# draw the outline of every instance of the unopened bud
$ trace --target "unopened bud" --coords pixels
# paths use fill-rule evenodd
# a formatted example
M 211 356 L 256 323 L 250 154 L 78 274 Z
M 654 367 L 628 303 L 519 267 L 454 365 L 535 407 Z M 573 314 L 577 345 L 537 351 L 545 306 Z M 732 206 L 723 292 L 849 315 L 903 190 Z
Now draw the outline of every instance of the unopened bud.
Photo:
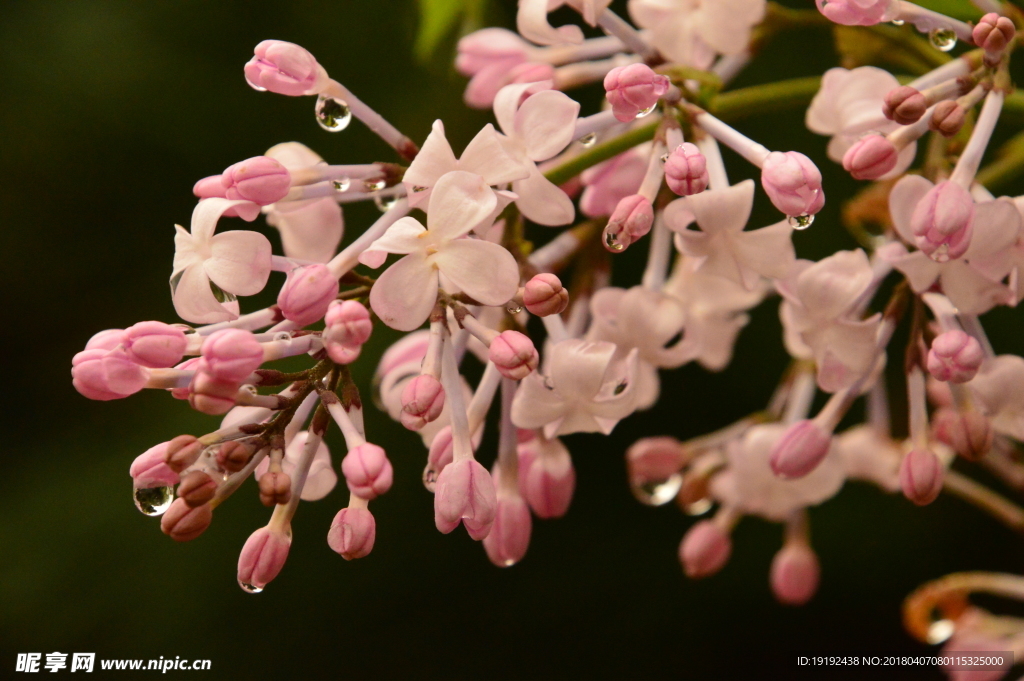
M 212 521 L 212 510 L 208 503 L 194 508 L 188 506 L 184 500 L 179 498 L 175 500 L 161 518 L 161 531 L 176 541 L 183 542 L 193 540 L 205 531 Z
M 979 47 L 985 50 L 987 62 L 995 62 L 1016 34 L 1013 22 L 1007 17 L 994 13 L 988 13 L 982 17 L 974 28 L 972 34 L 973 42 Z
M 943 262 L 963 256 L 969 247 L 972 238 L 975 215 L 975 204 L 969 192 L 957 183 L 948 180 L 936 184 L 920 199 L 911 216 L 911 228 L 915 238 L 915 245 L 936 261 Z
M 307 50 L 292 43 L 276 40 L 264 40 L 256 46 L 253 59 L 246 64 L 244 70 L 246 79 L 250 86 L 257 90 L 264 90 L 288 96 L 296 96 L 316 94 L 326 85 L 329 79 L 327 73 Z
M 497 503 L 495 486 L 489 473 L 474 459 L 470 458 L 449 464 L 440 472 L 435 489 L 435 525 L 439 531 L 446 534 L 451 532 L 462 522 L 473 540 L 481 540 L 488 535 L 494 522 Z
M 817 467 L 829 452 L 832 440 L 831 433 L 825 431 L 812 420 L 804 420 L 793 424 L 786 430 L 772 448 L 769 463 L 775 475 L 784 478 L 799 478 L 807 475 Z
M 233 473 L 242 470 L 249 461 L 254 453 L 254 447 L 246 443 L 235 441 L 227 441 L 220 445 L 217 450 L 216 457 L 217 462 L 226 472 Z
M 217 484 L 207 472 L 195 470 L 184 475 L 177 490 L 177 496 L 184 501 L 189 507 L 194 508 L 207 503 L 215 496 L 217 489 Z
M 499 567 L 509 567 L 519 562 L 525 555 L 529 545 L 532 529 L 532 523 L 529 509 L 526 503 L 519 494 L 506 494 L 498 493 L 494 523 L 489 534 L 482 541 L 490 562 Z
M 203 342 L 201 353 L 205 363 L 205 372 L 218 379 L 241 383 L 263 363 L 263 348 L 252 333 L 241 329 L 224 329 L 213 333 Z
M 932 377 L 940 381 L 955 383 L 966 383 L 975 377 L 984 359 L 984 352 L 977 340 L 958 328 L 940 333 L 933 341 L 927 357 L 927 368 Z
M 905 455 L 899 470 L 899 480 L 904 495 L 914 503 L 921 506 L 929 504 L 935 500 L 942 489 L 944 474 L 944 468 L 936 455 L 930 451 L 915 448 Z
M 960 131 L 966 121 L 966 113 L 963 106 L 952 100 L 943 100 L 936 105 L 929 121 L 929 129 L 933 131 L 938 132 L 946 137 L 952 137 Z
M 313 323 L 324 317 L 331 302 L 336 299 L 339 289 L 339 280 L 323 263 L 297 267 L 289 273 L 276 301 L 286 319 L 300 326 L 305 326 Z
M 617 67 L 608 72 L 603 82 L 607 98 L 612 107 L 612 111 L 616 119 L 622 122 L 630 122 L 656 105 L 659 99 L 668 92 L 671 84 L 667 76 L 656 74 L 648 65 L 641 63 L 630 64 L 631 65 Z
M 888 92 L 884 99 L 882 112 L 885 117 L 901 125 L 909 125 L 918 121 L 924 114 L 927 108 L 927 100 L 919 90 L 909 86 L 900 86 Z
M 382 494 L 386 493 L 391 487 L 393 479 L 393 470 L 391 464 L 382 448 L 372 443 L 365 443 L 349 450 L 342 462 L 342 471 L 346 479 L 347 486 L 352 493 L 364 499 L 371 500 Z
M 825 201 L 820 172 L 812 161 L 805 155 L 795 151 L 781 152 L 776 151 L 769 154 L 763 162 L 761 179 L 762 185 L 774 206 L 788 216 L 813 215 L 820 211 Z
M 641 194 L 633 194 L 620 200 L 610 217 L 604 231 L 603 241 L 606 249 L 612 252 L 619 252 L 623 250 L 635 241 L 648 233 L 653 225 L 653 208 L 651 202 Z
M 248 591 L 253 588 L 261 590 L 279 574 L 285 563 L 290 550 L 291 538 L 288 533 L 272 530 L 268 527 L 263 527 L 254 532 L 245 543 L 239 557 L 237 578 L 242 588 Z
M 284 504 L 288 503 L 291 497 L 291 479 L 289 475 L 280 471 L 269 471 L 261 476 L 258 483 L 260 500 L 264 506 L 271 507 L 277 504 Z
M 72 369 L 73 385 L 78 392 L 89 399 L 104 401 L 125 398 L 143 389 L 148 379 L 148 371 L 131 360 L 122 349 L 105 350 L 97 348 L 85 350 L 76 354 L 72 360 Z
M 400 421 L 406 428 L 416 431 L 421 429 L 428 423 L 436 420 L 443 410 L 445 399 L 445 393 L 441 384 L 433 375 L 424 374 L 414 378 L 408 382 L 403 390 L 401 398 L 402 410 Z
M 548 273 L 541 273 L 531 278 L 524 287 L 523 299 L 524 305 L 530 313 L 536 316 L 543 317 L 563 312 L 567 306 L 569 298 L 568 291 L 564 288 L 556 275 Z
M 961 456 L 972 461 L 977 461 L 991 450 L 994 436 L 990 420 L 982 414 L 973 410 L 960 412 L 947 408 L 937 410 L 933 417 L 933 432 L 937 440 L 948 445 Z
M 194 464 L 204 448 L 195 436 L 184 434 L 178 436 L 167 442 L 165 452 L 165 461 L 171 470 L 180 473 Z
M 704 191 L 709 183 L 706 158 L 693 143 L 683 143 L 671 152 L 664 165 L 665 179 L 668 186 L 675 194 L 682 196 L 690 196 Z
M 333 521 L 328 534 L 328 543 L 330 548 L 347 560 L 351 560 L 364 557 L 372 551 L 375 539 L 375 520 L 371 512 L 365 508 L 345 508 L 338 512 Z
M 882 135 L 870 134 L 855 142 L 847 151 L 842 160 L 843 166 L 856 180 L 877 180 L 894 169 L 898 161 L 899 154 L 892 142 Z
M 731 538 L 713 519 L 697 522 L 685 535 L 679 547 L 679 557 L 687 576 L 694 579 L 710 576 L 721 570 L 728 561 L 731 551 Z
M 773 558 L 770 573 L 770 583 L 773 593 L 781 603 L 789 605 L 803 605 L 811 599 L 817 590 L 820 578 L 820 566 L 815 552 L 804 542 L 789 542 Z
M 495 365 L 503 377 L 515 380 L 521 380 L 538 367 L 539 357 L 533 342 L 528 337 L 518 331 L 506 330 L 499 334 L 491 343 L 489 350 L 489 358 Z

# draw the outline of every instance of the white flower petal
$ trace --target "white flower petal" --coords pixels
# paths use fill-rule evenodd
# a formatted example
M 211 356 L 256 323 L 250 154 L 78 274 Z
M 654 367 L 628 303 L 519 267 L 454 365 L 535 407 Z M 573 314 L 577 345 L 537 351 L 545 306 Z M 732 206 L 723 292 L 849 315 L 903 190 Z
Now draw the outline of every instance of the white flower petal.
M 463 292 L 484 305 L 500 305 L 505 303 L 515 295 L 519 284 L 519 269 L 515 259 L 509 251 L 499 245 L 485 241 L 473 239 L 458 239 L 448 243 L 439 250 L 434 261 L 441 273 Z
M 234 230 L 216 235 L 210 240 L 211 256 L 204 263 L 204 269 L 211 280 L 224 291 L 240 296 L 254 295 L 263 289 L 268 279 L 271 269 L 272 247 L 268 239 L 260 233 L 243 230 Z
M 513 135 L 515 126 L 514 121 L 516 112 L 519 108 L 521 99 L 529 93 L 534 93 L 551 88 L 553 84 L 551 80 L 528 83 L 516 83 L 505 86 L 500 89 L 494 99 L 493 110 L 501 130 L 507 135 Z
M 543 161 L 553 157 L 567 147 L 572 140 L 580 107 L 580 105 L 563 93 L 555 90 L 546 90 L 532 95 L 519 107 L 514 119 L 514 137 L 525 149 L 528 157 L 535 162 Z
M 426 232 L 426 228 L 415 218 L 405 217 L 398 220 L 387 230 L 383 236 L 372 243 L 358 258 L 359 262 L 375 269 L 384 264 L 388 253 L 401 254 L 408 254 L 423 249 L 425 243 L 422 237 Z
M 516 202 L 519 209 L 526 218 L 538 224 L 549 226 L 558 226 L 568 224 L 575 218 L 575 208 L 572 201 L 561 188 L 549 181 L 534 165 L 530 170 L 529 178 L 513 182 L 513 189 L 519 196 Z
M 428 318 L 437 298 L 438 285 L 437 271 L 420 252 L 406 256 L 395 263 L 380 275 L 371 290 L 370 303 L 372 308 L 385 324 L 400 331 L 410 331 L 416 329 Z
M 210 286 L 210 281 L 204 270 L 202 265 L 197 263 L 184 269 L 172 294 L 172 299 L 177 315 L 188 322 L 204 324 L 231 320 L 238 317 L 224 307 L 216 298 Z M 180 273 L 176 272 L 172 276 L 172 280 Z
M 191 220 L 190 232 L 195 240 L 197 249 L 201 250 L 213 235 L 215 231 L 217 223 L 224 212 L 231 208 L 252 202 L 241 200 L 231 200 L 224 198 L 214 197 L 200 200 L 194 209 Z
M 497 202 L 494 193 L 479 175 L 463 171 L 455 171 L 446 174 L 437 181 L 430 198 L 427 219 L 427 227 L 438 241 L 445 239 L 454 239 L 466 234 L 491 214 Z
M 432 187 L 444 174 L 458 169 L 458 162 L 450 145 L 446 138 L 443 124 L 441 120 L 435 120 L 432 127 L 432 131 L 424 142 L 419 152 L 406 171 L 403 177 L 403 182 L 409 190 L 408 195 L 410 206 L 414 206 L 426 199 L 425 192 L 419 192 L 413 191 L 412 187 Z
M 268 224 L 277 228 L 280 232 L 284 254 L 289 257 L 307 261 L 326 263 L 334 256 L 343 236 L 343 217 L 341 208 L 332 197 L 323 197 L 318 199 L 292 202 L 280 202 L 271 206 L 266 218 Z
M 459 161 L 458 169 L 478 174 L 491 186 L 507 184 L 515 180 L 526 178 L 529 172 L 527 166 L 517 161 L 507 153 L 499 138 L 499 133 L 488 123 L 477 134 L 466 147 Z

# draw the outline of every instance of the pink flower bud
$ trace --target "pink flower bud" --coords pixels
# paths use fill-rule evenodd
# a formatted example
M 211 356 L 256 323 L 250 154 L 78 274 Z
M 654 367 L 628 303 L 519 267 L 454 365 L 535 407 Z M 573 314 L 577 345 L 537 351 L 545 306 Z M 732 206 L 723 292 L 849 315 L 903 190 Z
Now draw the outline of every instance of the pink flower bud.
M 262 527 L 254 532 L 245 543 L 239 557 L 238 568 L 238 582 L 245 591 L 261 590 L 279 574 L 285 563 L 290 550 L 291 538 L 286 532 L 273 531 L 268 527 Z
M 943 181 L 931 188 L 919 201 L 911 217 L 911 228 L 915 237 L 915 245 L 934 260 L 941 262 L 961 257 L 968 249 L 972 237 L 975 213 L 975 204 L 968 191 L 955 182 Z
M 731 552 L 731 538 L 714 520 L 704 520 L 691 527 L 682 540 L 679 550 L 679 557 L 687 576 L 694 579 L 710 576 L 721 570 L 727 562 Z
M 665 177 L 668 187 L 676 194 L 682 196 L 688 196 L 702 192 L 707 188 L 709 181 L 705 157 L 693 143 L 683 143 L 673 150 L 664 164 Z
M 325 342 L 348 346 L 362 346 L 369 338 L 373 328 L 369 312 L 365 306 L 353 300 L 334 300 L 329 304 L 325 319 Z
M 382 448 L 371 443 L 365 443 L 351 449 L 343 459 L 341 467 L 349 489 L 352 493 L 364 499 L 371 500 L 382 494 L 386 493 L 391 487 L 393 478 L 393 469 Z
M 653 223 L 653 207 L 650 201 L 640 194 L 634 194 L 621 199 L 612 213 L 605 228 L 603 241 L 607 250 L 614 252 L 622 251 L 632 243 L 649 232 Z
M 238 329 L 223 329 L 212 334 L 202 343 L 201 352 L 204 361 L 202 371 L 219 380 L 236 382 L 240 384 L 263 363 L 263 348 L 250 331 Z
M 264 156 L 257 156 L 229 166 L 221 176 L 221 183 L 224 189 L 224 197 L 231 200 L 247 200 L 262 206 L 273 204 L 285 197 L 291 187 L 291 177 L 288 170 L 277 160 Z
M 670 81 L 667 76 L 656 74 L 648 65 L 641 63 L 636 63 L 625 66 L 617 67 L 608 72 L 604 80 L 604 86 L 607 98 L 612 107 L 613 114 L 620 122 L 630 122 L 656 105 L 659 99 L 669 91 Z
M 571 502 L 575 486 L 575 473 L 569 453 L 560 440 L 542 441 L 536 438 L 519 444 L 517 451 L 519 458 L 519 480 L 520 492 L 535 514 L 541 518 L 554 518 L 564 516 Z
M 972 461 L 977 461 L 991 450 L 993 442 L 993 432 L 990 421 L 987 417 L 976 411 L 959 412 L 948 408 L 943 408 L 934 413 L 932 428 L 936 439 L 948 445 L 961 456 Z
M 498 494 L 494 523 L 490 532 L 483 540 L 485 551 L 493 564 L 499 567 L 508 567 L 520 562 L 527 552 L 531 536 L 532 524 L 529 508 L 519 494 Z
M 895 168 L 898 161 L 899 153 L 891 141 L 883 135 L 875 134 L 869 134 L 857 141 L 847 151 L 842 160 L 843 167 L 857 180 L 877 180 Z
M 466 35 L 458 41 L 455 67 L 462 75 L 471 76 L 490 66 L 503 65 L 506 70 L 517 64 L 527 61 L 532 47 L 515 32 L 499 28 L 486 28 Z
M 251 444 L 230 440 L 220 445 L 216 451 L 216 460 L 219 466 L 229 473 L 241 471 L 249 462 L 255 452 L 255 448 Z
M 538 354 L 532 341 L 522 333 L 511 330 L 507 330 L 500 333 L 492 342 L 489 349 L 489 358 L 504 377 L 514 380 L 519 380 L 524 378 L 537 368 L 539 360 Z
M 436 420 L 443 410 L 445 399 L 445 393 L 441 384 L 436 378 L 428 374 L 424 374 L 417 377 L 408 382 L 403 390 L 401 398 L 402 404 L 401 422 L 406 428 L 416 431 L 421 429 L 428 423 Z
M 327 74 L 310 53 L 300 46 L 287 42 L 275 40 L 265 40 L 258 44 L 254 51 L 255 57 L 246 64 L 244 69 L 245 77 L 250 86 L 257 90 L 264 90 L 288 96 L 298 96 L 318 93 L 326 84 L 328 80 Z
M 104 401 L 128 397 L 144 388 L 148 379 L 148 371 L 132 361 L 123 350 L 88 349 L 78 353 L 72 358 L 72 369 L 73 385 L 78 392 L 89 399 Z
M 193 194 L 200 199 L 211 198 L 226 198 L 225 184 L 223 184 L 221 175 L 213 175 L 197 181 L 193 188 Z
M 799 478 L 808 474 L 816 468 L 830 451 L 832 436 L 811 420 L 802 420 L 790 426 L 776 442 L 772 448 L 769 463 L 776 476 L 784 478 Z
M 143 366 L 154 368 L 164 368 L 171 367 L 181 362 L 187 345 L 187 340 L 183 331 L 179 328 L 157 321 L 139 322 L 125 330 L 122 341 L 127 355 L 131 360 Z
M 163 442 L 149 449 L 134 460 L 129 471 L 133 481 L 133 486 L 137 489 L 146 489 L 156 487 L 169 487 L 179 483 L 179 475 L 166 464 L 166 453 L 169 442 Z
M 165 443 L 164 456 L 165 462 L 172 471 L 179 473 L 193 465 L 204 448 L 197 438 L 191 435 L 185 434 L 176 437 Z
M 107 329 L 96 334 L 91 337 L 85 346 L 85 350 L 101 349 L 104 350 L 112 350 L 122 343 L 124 332 L 122 329 Z
M 203 362 L 203 358 L 201 357 L 192 357 L 179 364 L 173 368 L 184 371 L 191 370 L 199 370 L 199 365 Z M 185 400 L 189 399 L 190 391 L 189 387 L 168 389 L 173 398 L 181 400 Z
M 453 461 L 453 444 L 451 426 L 447 424 L 436 433 L 431 441 L 428 453 L 428 461 L 424 473 L 424 483 L 428 490 L 434 491 L 441 471 Z
M 188 389 L 189 393 L 188 399 L 191 407 L 200 412 L 212 415 L 226 414 L 236 404 L 235 397 L 241 385 L 238 381 L 221 379 L 214 376 L 204 370 L 200 369 L 194 375 Z
M 919 90 L 909 86 L 900 86 L 888 92 L 884 99 L 882 112 L 885 117 L 901 125 L 909 125 L 918 121 L 924 114 L 928 106 L 926 98 Z
M 550 273 L 541 273 L 531 278 L 524 287 L 523 300 L 525 306 L 530 313 L 536 316 L 543 317 L 555 314 L 560 314 L 567 306 L 569 297 L 568 292 L 562 285 L 558 277 Z
M 653 497 L 648 491 L 663 485 L 679 473 L 685 462 L 685 454 L 681 443 L 673 437 L 648 437 L 636 441 L 626 452 L 627 471 L 631 487 L 643 503 L 650 503 Z M 671 500 L 671 496 L 659 501 L 664 502 Z
M 207 529 L 212 521 L 212 510 L 208 503 L 195 508 L 189 507 L 181 498 L 175 500 L 161 518 L 161 531 L 176 541 L 183 542 L 195 539 Z
M 550 80 L 554 79 L 555 71 L 554 66 L 550 64 L 541 62 L 526 62 L 515 65 L 507 71 L 507 83 L 530 83 Z
M 287 504 L 291 498 L 291 476 L 281 471 L 268 471 L 259 477 L 258 483 L 260 500 L 264 506 L 271 507 L 281 504 Z
M 973 29 L 973 42 L 991 55 L 1001 53 L 1013 38 L 1015 34 L 1015 28 L 1013 23 L 1009 18 L 993 13 L 988 13 L 982 17 Z
M 825 201 L 819 170 L 809 158 L 798 152 L 771 152 L 766 158 L 762 166 L 762 185 L 775 207 L 788 216 L 813 215 L 820 211 Z
M 904 495 L 914 503 L 921 506 L 929 504 L 935 500 L 942 489 L 944 474 L 944 468 L 936 455 L 932 451 L 914 448 L 904 458 L 899 469 L 899 480 Z
M 622 199 L 636 193 L 639 189 L 646 174 L 648 159 L 634 148 L 587 170 L 579 176 L 585 187 L 580 198 L 580 211 L 589 217 L 609 216 Z
M 966 112 L 962 106 L 953 100 L 943 100 L 936 105 L 929 121 L 929 129 L 933 131 L 938 132 L 947 137 L 951 137 L 959 132 L 966 120 Z
M 984 352 L 976 339 L 958 328 L 940 333 L 933 341 L 927 357 L 927 369 L 936 380 L 956 383 L 966 383 L 975 377 L 984 359 Z
M 462 521 L 473 540 L 481 540 L 489 534 L 495 519 L 497 502 L 495 488 L 490 475 L 475 459 L 465 459 L 446 466 L 441 472 L 436 483 L 435 496 L 435 525 L 439 531 L 446 534 L 452 532 Z
M 323 318 L 331 302 L 336 299 L 339 289 L 339 281 L 324 264 L 315 264 L 296 268 L 289 273 L 276 301 L 285 318 L 301 326 L 309 325 Z
M 775 596 L 781 603 L 789 605 L 803 605 L 811 599 L 817 590 L 820 577 L 820 566 L 815 552 L 803 542 L 791 542 L 784 546 L 773 558 L 770 573 L 770 585 Z
M 195 470 L 184 475 L 177 490 L 177 496 L 185 501 L 188 506 L 194 508 L 207 503 L 213 499 L 217 490 L 217 484 L 209 474 L 203 471 Z
M 337 513 L 328 532 L 328 543 L 330 548 L 347 560 L 351 560 L 364 557 L 372 551 L 375 539 L 375 518 L 367 508 L 345 508 Z
M 827 18 L 836 23 L 844 25 L 856 25 L 869 26 L 894 19 L 896 15 L 897 3 L 893 0 L 816 0 L 816 4 L 820 12 Z

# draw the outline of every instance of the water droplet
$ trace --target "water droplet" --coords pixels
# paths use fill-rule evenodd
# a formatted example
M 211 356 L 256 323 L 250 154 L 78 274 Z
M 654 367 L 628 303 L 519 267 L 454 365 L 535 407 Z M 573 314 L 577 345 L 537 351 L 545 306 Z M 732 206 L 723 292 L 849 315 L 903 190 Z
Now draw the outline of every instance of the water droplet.
M 345 129 L 351 121 L 352 115 L 349 106 L 343 100 L 321 94 L 317 99 L 315 110 L 316 119 L 321 128 L 330 132 L 338 132 Z
M 605 235 L 605 241 L 606 247 L 610 250 L 618 252 L 624 250 L 625 245 L 618 240 L 618 235 L 612 232 L 607 232 Z
M 543 376 L 543 384 L 546 389 L 550 390 L 554 390 L 554 385 L 549 376 Z
M 506 311 L 510 314 L 515 315 L 520 313 L 523 309 L 522 307 L 516 304 L 507 306 Z
M 621 381 L 615 388 L 613 394 L 618 395 L 622 394 L 628 387 L 628 381 Z
M 657 480 L 647 481 L 641 484 L 632 484 L 631 487 L 634 495 L 640 502 L 650 506 L 661 506 L 671 501 L 678 493 L 682 485 L 683 477 L 681 473 L 677 473 L 664 480 Z
M 941 244 L 938 248 L 929 255 L 932 260 L 939 263 L 945 263 L 950 260 L 948 244 Z
M 428 464 L 423 473 L 423 483 L 425 487 L 429 492 L 434 493 L 438 476 L 438 471 Z
M 579 141 L 582 146 L 586 148 L 592 147 L 595 143 L 597 138 L 596 133 L 588 133 L 580 138 Z
M 253 84 L 251 81 L 247 81 L 250 86 L 251 87 L 255 90 L 259 92 L 265 92 L 268 90 L 267 89 L 261 86 Z
M 374 202 L 377 208 L 383 213 L 385 213 L 391 209 L 398 202 L 398 197 L 393 195 L 389 196 L 384 196 L 376 195 L 374 198 Z
M 248 593 L 255 594 L 261 593 L 264 590 L 263 587 L 259 587 L 252 584 L 243 582 L 239 579 L 238 583 L 240 587 L 244 591 Z
M 663 164 L 667 163 L 670 157 L 670 153 L 664 153 L 660 158 L 660 162 Z
M 421 193 L 426 191 L 430 188 L 423 186 L 413 186 L 412 188 L 412 192 L 415 193 Z
M 947 619 L 941 619 L 932 623 L 929 627 L 927 634 L 927 641 L 931 644 L 938 644 L 944 642 L 950 638 L 955 631 L 955 623 Z
M 892 25 L 897 26 L 903 26 L 905 23 L 905 21 L 900 19 L 893 19 L 891 22 Z
M 510 567 L 515 565 L 517 561 L 513 559 L 509 558 L 508 558 L 503 561 L 503 566 L 506 567 Z
M 139 511 L 148 516 L 158 516 L 163 514 L 169 507 L 174 499 L 174 489 L 170 486 L 163 487 L 141 488 L 134 489 L 133 494 L 134 502 Z
M 713 507 L 713 503 L 710 498 L 706 497 L 697 501 L 687 505 L 685 508 L 686 513 L 691 516 L 699 516 L 705 514 Z
M 653 112 L 656 107 L 656 103 L 649 107 L 638 112 L 636 116 L 636 120 L 642 118 L 648 115 Z
M 333 186 L 337 192 L 347 192 L 351 186 L 351 182 L 350 178 L 344 177 L 333 181 Z
M 929 40 L 933 47 L 943 52 L 949 52 L 957 45 L 957 37 L 955 32 L 949 29 L 933 29 L 929 35 Z
M 787 220 L 790 226 L 795 230 L 805 230 L 813 224 L 814 220 L 814 216 L 812 215 L 802 214 L 804 215 L 792 216 L 787 216 Z
M 363 183 L 365 192 L 374 192 L 382 190 L 386 187 L 386 182 L 384 178 L 375 178 L 373 179 L 365 180 Z

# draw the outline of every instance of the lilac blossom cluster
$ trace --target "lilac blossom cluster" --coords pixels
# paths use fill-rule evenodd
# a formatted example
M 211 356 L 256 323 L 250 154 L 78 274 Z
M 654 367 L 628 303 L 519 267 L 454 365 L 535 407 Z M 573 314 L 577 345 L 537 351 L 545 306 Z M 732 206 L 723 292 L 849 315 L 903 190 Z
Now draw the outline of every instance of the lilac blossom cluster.
M 131 466 L 136 505 L 176 541 L 193 540 L 210 525 L 214 510 L 252 476 L 272 517 L 243 545 L 237 570 L 241 588 L 258 593 L 286 563 L 297 502 L 325 497 L 339 480 L 323 434 L 335 422 L 347 448 L 339 466 L 350 494 L 327 534 L 329 546 L 349 561 L 371 553 L 376 527 L 368 503 L 389 490 L 394 472 L 383 449 L 366 438 L 361 394 L 349 371 L 378 322 L 408 334 L 380 357 L 375 380 L 380 403 L 392 418 L 421 436 L 426 453 L 423 483 L 434 496 L 436 527 L 445 534 L 462 524 L 497 566 L 512 566 L 527 553 L 532 517 L 559 518 L 570 505 L 576 479 L 564 434 L 611 431 L 621 419 L 657 403 L 662 371 L 695 362 L 714 372 L 727 366 L 751 308 L 776 297 L 791 363 L 765 409 L 697 439 L 643 438 L 626 452 L 630 483 L 640 501 L 655 506 L 675 500 L 691 515 L 714 513 L 685 532 L 678 553 L 686 574 L 697 579 L 719 572 L 730 557 L 732 528 L 745 515 L 783 524 L 785 539 L 771 566 L 769 585 L 780 602 L 800 605 L 813 597 L 820 577 L 806 510 L 835 496 L 847 480 L 866 480 L 924 506 L 945 490 L 975 503 L 1011 525 L 1024 526 L 1024 510 L 949 467 L 956 457 L 979 463 L 1017 487 L 1024 486 L 1018 444 L 1024 437 L 1024 358 L 993 353 L 978 316 L 1024 300 L 1024 198 L 994 197 L 979 178 L 982 159 L 1012 90 L 1007 66 L 1024 16 L 1009 3 L 976 0 L 985 15 L 973 26 L 900 0 L 817 0 L 817 10 L 786 10 L 764 0 L 629 0 L 630 23 L 610 10 L 608 0 L 565 0 L 602 37 L 586 38 L 578 25 L 551 26 L 549 0 L 519 0 L 518 33 L 491 27 L 461 38 L 455 67 L 469 78 L 464 100 L 471 107 L 493 109 L 494 117 L 457 156 L 439 119 L 419 146 L 330 76 L 309 52 L 294 44 L 265 40 L 243 71 L 250 87 L 283 95 L 316 97 L 316 122 L 335 133 L 357 118 L 396 150 L 398 161 L 331 166 L 301 143 L 283 143 L 195 184 L 197 204 L 188 229 L 177 226 L 170 294 L 184 325 L 149 321 L 96 334 L 73 360 L 74 386 L 92 400 L 118 399 L 147 388 L 166 390 L 200 412 L 224 416 L 220 428 L 199 437 L 183 434 L 142 453 Z M 780 82 L 731 91 L 727 85 L 786 23 L 831 26 L 864 32 L 883 22 L 915 26 L 877 32 L 933 51 L 928 68 L 896 75 L 853 58 L 810 84 Z M 763 105 L 806 105 L 806 127 L 830 138 L 827 155 L 867 185 L 849 205 L 877 229 L 855 231 L 863 247 L 812 261 L 797 258 L 792 234 L 809 226 L 826 201 L 819 170 L 799 151 L 767 149 L 726 122 Z M 1024 620 L 1011 626 L 965 601 L 972 589 L 1021 598 L 1024 588 L 1009 575 L 926 586 L 907 603 L 909 629 L 927 641 L 1024 652 Z M 730 183 L 719 145 L 725 145 L 759 170 L 760 188 L 780 214 L 775 224 L 748 228 L 758 182 Z M 614 255 L 647 239 L 647 262 L 640 282 L 629 289 L 609 285 Z M 383 214 L 342 250 L 342 203 L 374 201 Z M 476 458 L 489 411 L 501 388 L 498 447 L 490 470 Z M 261 292 L 273 271 L 286 275 L 275 306 L 242 314 L 238 298 Z M 905 377 L 908 423 L 891 428 L 886 370 Z M 261 214 L 281 233 L 282 256 L 258 230 L 217 230 L 224 217 L 254 221 Z M 565 91 L 601 83 L 608 106 L 587 116 Z M 904 362 L 887 367 L 890 342 L 904 320 L 910 331 Z M 308 355 L 313 366 L 291 374 L 265 367 L 266 362 Z M 863 398 L 866 422 L 838 432 L 840 424 Z M 470 361 L 484 366 L 475 387 L 459 371 Z M 958 43 L 975 46 L 954 59 L 945 54 Z M 818 392 L 830 397 L 812 414 Z

